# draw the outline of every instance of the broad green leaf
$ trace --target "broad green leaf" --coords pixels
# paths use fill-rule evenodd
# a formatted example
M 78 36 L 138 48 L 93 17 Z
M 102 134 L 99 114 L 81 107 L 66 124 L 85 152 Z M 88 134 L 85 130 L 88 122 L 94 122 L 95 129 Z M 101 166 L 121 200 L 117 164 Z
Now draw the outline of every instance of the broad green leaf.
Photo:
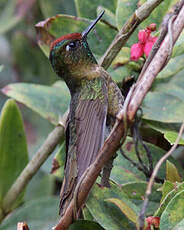
M 92 0 L 94 1 L 86 0 L 75 0 L 76 9 L 77 11 L 77 15 L 80 17 L 84 17 L 92 19 L 95 19 L 97 15 L 96 14 L 96 9 L 100 6 L 104 7 L 110 10 L 114 13 L 116 8 L 117 0 Z
M 179 123 L 166 123 L 154 121 L 146 121 L 146 125 L 147 124 L 153 129 L 165 135 L 164 136 L 164 137 L 171 145 L 175 143 L 177 136 L 178 138 L 178 134 L 181 124 Z M 184 140 L 183 140 L 184 138 L 182 134 L 180 141 L 179 140 L 179 144 L 183 145 L 184 144 Z
M 174 57 L 184 54 L 184 45 L 183 47 L 184 41 L 184 30 L 180 35 L 174 46 L 172 54 L 172 57 Z
M 166 139 L 171 143 L 169 144 L 174 144 L 178 136 L 178 133 L 173 131 L 169 131 L 164 134 L 165 139 Z M 182 135 L 178 144 L 183 145 L 184 145 L 184 135 Z
M 83 230 L 103 230 L 105 229 L 98 224 L 98 223 L 92 221 L 86 220 L 78 220 L 72 224 L 69 228 L 69 230 L 80 230 L 78 229 Z
M 167 180 L 174 183 L 177 182 L 181 182 L 181 178 L 175 165 L 168 160 L 166 162 L 166 180 Z
M 115 82 L 122 82 L 122 80 L 128 77 L 133 75 L 134 76 L 136 77 L 138 74 L 137 72 L 133 71 L 131 67 L 128 65 L 124 65 L 126 66 L 119 67 L 116 69 L 112 70 L 111 68 L 108 70 L 110 75 Z
M 159 79 L 155 81 L 154 87 L 154 91 L 157 92 L 161 92 L 166 93 L 173 96 L 178 98 L 183 101 L 184 101 L 184 94 L 183 90 L 184 84 L 184 77 L 183 79 L 184 73 L 184 69 L 180 71 L 177 74 L 167 78 L 168 79 Z
M 160 203 L 162 203 L 162 202 L 168 194 L 170 192 L 173 190 L 174 190 L 174 185 L 175 187 L 174 183 L 171 182 L 167 180 L 165 180 L 163 185 L 161 189 L 162 193 L 162 197 Z
M 69 104 L 70 96 L 67 87 L 64 82 L 60 82 L 60 87 L 52 87 L 35 84 L 24 83 L 20 83 L 12 84 L 8 85 L 2 89 L 3 93 L 13 98 L 22 103 L 33 110 L 38 113 L 44 118 L 48 120 L 55 125 L 58 124 L 59 118 L 66 111 Z
M 149 92 L 146 96 L 143 102 L 142 108 L 143 110 L 143 118 L 146 119 L 156 121 L 171 123 L 178 122 L 183 122 L 184 106 L 184 104 L 182 100 L 175 96 L 171 95 L 167 93 L 157 92 Z M 159 113 L 154 112 L 159 110 Z
M 142 205 L 144 199 L 147 186 L 147 182 L 141 181 L 137 182 L 131 182 L 121 185 L 122 191 L 126 193 L 128 198 L 129 199 L 138 207 L 141 209 Z M 158 190 L 158 188 L 162 185 L 155 183 L 152 189 L 152 192 L 149 197 L 149 201 L 146 213 L 149 216 L 151 216 L 159 206 L 161 195 L 161 194 Z
M 58 150 L 55 155 L 54 159 L 53 160 L 51 173 L 57 177 L 59 178 L 63 178 L 64 172 L 65 161 L 66 155 L 66 150 L 65 146 L 66 146 L 65 140 L 60 146 Z
M 135 205 L 134 207 L 132 203 L 131 206 L 129 203 L 127 206 L 128 201 L 127 203 L 127 199 L 126 201 L 114 198 L 110 198 L 105 200 L 108 202 L 110 202 L 114 204 L 120 209 L 122 213 L 126 215 L 126 217 L 134 223 L 136 224 L 138 216 L 138 212 L 137 214 L 134 209 L 135 209 Z M 137 209 L 136 210 L 137 212 Z
M 135 209 L 137 213 L 139 209 L 128 199 L 126 193 L 124 193 L 120 187 L 116 185 L 112 184 L 111 183 L 111 188 L 99 187 L 101 186 L 95 185 L 89 195 L 86 205 L 94 219 L 104 228 L 108 230 L 109 229 L 118 230 L 122 229 L 131 230 L 135 229 L 135 225 L 130 221 L 127 218 L 120 210 L 120 209 L 111 203 L 106 201 L 106 199 L 113 198 L 115 198 L 123 200 L 130 207 L 135 208 Z
M 53 197 L 45 197 L 41 198 L 26 202 L 27 203 L 16 210 L 2 223 L 1 228 L 3 230 L 15 230 L 16 226 L 17 226 L 17 222 L 24 221 L 26 221 L 30 229 L 31 230 L 37 229 L 42 230 L 49 230 L 57 224 L 59 219 L 58 212 L 58 205 L 59 201 L 57 196 L 57 198 Z
M 118 150 L 118 155 L 115 160 L 114 162 L 114 166 L 112 170 L 111 177 L 112 180 L 119 184 L 124 184 L 130 182 L 137 182 L 141 180 L 145 180 L 145 176 L 142 171 L 138 170 L 135 166 L 134 168 L 131 163 L 123 157 L 119 151 Z M 137 158 L 132 138 L 128 137 L 127 137 L 126 141 L 123 146 L 122 148 L 125 153 L 133 160 L 137 162 Z M 155 165 L 165 152 L 164 150 L 158 147 L 146 142 L 144 142 L 147 146 L 148 147 L 153 159 L 153 168 Z M 138 146 L 140 155 L 142 159 L 145 164 L 148 164 L 148 160 L 144 148 L 140 145 Z M 156 175 L 160 178 L 164 179 L 165 177 L 165 163 L 164 163 L 159 171 L 158 175 Z M 168 159 L 175 164 L 181 170 L 181 166 L 171 157 Z
M 89 210 L 85 205 L 84 208 L 82 210 L 83 215 L 85 220 L 89 220 L 94 221 L 94 219 Z
M 2 110 L 0 120 L 0 177 L 0 207 L 4 197 L 16 179 L 24 168 L 28 162 L 28 155 L 26 139 L 22 118 L 21 114 L 17 105 L 15 101 L 10 99 L 5 104 Z M 21 198 L 19 198 L 19 202 L 21 202 L 23 198 L 21 194 Z
M 168 205 L 162 214 L 160 220 L 160 228 L 161 230 L 176 229 L 180 229 L 176 227 L 178 226 L 182 223 L 184 223 L 184 190 L 183 190 L 179 192 L 178 192 L 169 203 Z
M 61 13 L 64 14 L 68 14 L 75 15 L 75 5 L 73 0 L 66 0 L 68 1 L 63 0 L 57 1 L 59 0 L 51 0 L 53 1 L 47 0 L 39 0 L 40 7 L 42 12 L 44 16 L 44 18 L 47 18 Z
M 88 27 L 91 21 L 91 20 L 86 19 L 84 18 L 80 18 L 68 15 L 58 15 L 54 17 L 53 17 L 41 22 L 36 25 L 37 35 L 39 36 L 39 40 L 38 42 L 41 47 L 45 46 L 44 47 L 44 51 L 48 53 L 47 54 L 48 56 L 49 48 L 46 49 L 54 39 L 59 37 L 63 35 L 75 32 L 81 32 Z M 95 27 L 95 33 L 91 32 L 88 36 L 88 41 L 90 48 L 95 55 L 102 55 L 110 44 L 116 33 L 116 31 L 105 24 L 99 21 Z
M 154 216 L 161 216 L 164 211 L 168 206 L 169 202 L 172 201 L 172 200 L 175 196 L 176 195 L 182 191 L 184 191 L 184 183 L 176 183 L 173 189 L 174 190 L 168 191 L 168 192 L 165 196 L 161 201 L 160 205 L 158 209 L 155 213 Z
M 116 23 L 119 30 L 121 29 L 121 28 L 127 20 L 134 12 L 137 8 L 137 3 L 140 1 L 138 0 L 119 0 L 117 1 L 116 16 Z
M 184 60 L 184 54 L 177 56 L 170 59 L 169 62 L 165 68 L 159 73 L 157 77 L 158 79 L 161 78 L 167 78 L 176 74 L 182 70 L 184 69 L 183 58 Z
M 183 104 L 184 98 L 184 93 L 183 89 L 184 85 L 184 70 L 180 71 L 176 74 L 171 69 L 172 74 L 168 72 L 169 77 L 163 79 L 159 79 L 154 82 L 153 89 L 154 91 L 147 94 L 144 101 L 143 102 L 143 108 L 144 118 L 146 119 L 163 122 L 166 123 L 179 123 L 183 122 L 184 102 Z M 177 56 L 176 58 L 180 57 L 181 60 L 183 55 L 181 56 Z M 159 111 L 159 113 L 155 113 L 155 111 Z M 173 74 L 175 74 L 176 75 L 171 76 Z M 172 63 L 174 64 L 173 65 L 178 65 L 176 64 Z M 169 130 L 167 131 L 171 131 L 173 130 Z M 178 62 L 180 62 L 179 59 Z M 183 65 L 182 63 L 181 66 Z

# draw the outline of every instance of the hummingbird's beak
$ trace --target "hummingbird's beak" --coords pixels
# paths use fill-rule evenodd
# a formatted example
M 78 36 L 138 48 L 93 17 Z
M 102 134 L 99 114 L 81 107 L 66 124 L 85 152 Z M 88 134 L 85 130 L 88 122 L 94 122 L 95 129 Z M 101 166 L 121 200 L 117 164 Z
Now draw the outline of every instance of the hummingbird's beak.
M 106 10 L 102 11 L 96 19 L 82 32 L 82 38 L 88 37 L 87 36 L 88 34 L 93 28 L 96 24 L 101 18 L 103 15 L 105 11 Z

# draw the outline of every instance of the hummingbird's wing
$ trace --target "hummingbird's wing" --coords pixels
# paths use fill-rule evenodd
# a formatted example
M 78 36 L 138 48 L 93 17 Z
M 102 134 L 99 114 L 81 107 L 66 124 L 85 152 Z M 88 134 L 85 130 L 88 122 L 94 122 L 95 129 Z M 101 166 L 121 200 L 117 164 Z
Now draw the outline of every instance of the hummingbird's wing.
M 82 100 L 79 104 L 76 111 L 77 116 L 78 116 L 76 120 L 77 136 L 77 158 L 78 172 L 78 176 L 77 180 L 81 177 L 83 173 L 86 169 L 88 167 L 93 163 L 96 158 L 97 155 L 104 142 L 104 138 L 107 112 L 107 102 L 106 104 L 102 104 L 102 102 L 99 98 L 95 100 Z
M 73 197 L 74 190 L 77 184 L 85 170 L 94 162 L 98 153 L 104 142 L 104 136 L 106 123 L 107 109 L 108 105 L 107 100 L 107 89 L 105 87 L 101 87 L 103 97 L 97 97 L 95 96 L 90 99 L 82 99 L 75 101 L 75 105 L 72 107 L 74 108 L 70 115 L 70 120 L 68 124 L 67 133 L 67 147 L 67 161 L 65 167 L 64 179 L 63 184 L 61 189 L 60 214 L 63 215 L 70 202 Z

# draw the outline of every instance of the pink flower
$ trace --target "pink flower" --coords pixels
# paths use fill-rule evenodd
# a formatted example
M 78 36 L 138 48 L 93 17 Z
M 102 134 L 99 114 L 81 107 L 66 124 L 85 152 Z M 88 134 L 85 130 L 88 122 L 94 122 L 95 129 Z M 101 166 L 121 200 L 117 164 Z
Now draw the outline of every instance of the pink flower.
M 141 43 L 135 43 L 137 44 L 133 44 L 131 47 L 131 60 L 136 61 L 144 54 L 143 47 Z
M 151 24 L 146 28 L 152 32 L 156 30 L 156 25 L 157 24 L 153 23 Z
M 149 55 L 150 51 L 151 51 L 153 46 L 157 39 L 157 37 L 151 37 L 151 35 L 145 44 L 144 48 L 142 49 L 144 49 L 144 53 L 146 56 L 147 58 Z
M 140 30 L 138 34 L 138 36 L 139 42 L 144 44 L 148 38 L 149 37 L 149 33 L 145 30 Z
M 136 61 L 142 56 L 145 54 L 146 57 L 148 57 L 151 50 L 153 46 L 157 39 L 157 37 L 151 36 L 151 32 L 155 31 L 156 29 L 156 24 L 152 23 L 143 30 L 140 30 L 138 34 L 138 38 L 139 42 L 132 45 L 131 48 L 131 54 L 130 59 L 134 61 Z
M 160 217 L 156 217 L 150 216 L 146 218 L 146 221 L 147 225 L 146 230 L 151 230 L 151 226 L 154 226 L 155 228 L 159 228 L 160 222 Z

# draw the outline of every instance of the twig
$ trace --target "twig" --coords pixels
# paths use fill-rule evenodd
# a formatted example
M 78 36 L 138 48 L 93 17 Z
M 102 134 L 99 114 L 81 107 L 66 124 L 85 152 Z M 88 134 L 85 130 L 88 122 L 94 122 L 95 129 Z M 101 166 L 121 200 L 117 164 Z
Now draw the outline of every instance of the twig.
M 99 63 L 102 66 L 106 69 L 108 68 L 123 46 L 127 41 L 128 39 L 140 23 L 150 15 L 151 13 L 163 0 L 149 0 L 136 10 L 136 12 L 132 14 L 125 24 L 116 36 L 110 45 L 105 53 L 102 57 Z
M 9 190 L 5 197 L 3 201 L 3 213 L 7 214 L 11 209 L 12 206 L 14 202 L 25 187 L 41 166 L 50 155 L 53 151 L 63 136 L 64 134 L 64 130 L 65 130 L 64 126 L 58 125 L 60 126 L 55 127 L 55 128 L 49 135 L 42 146 L 40 148 L 35 154 L 28 164 L 21 173 L 20 175 Z M 66 113 L 63 117 L 63 119 L 62 123 L 65 124 L 66 118 Z
M 85 201 L 88 195 L 90 190 L 95 182 L 101 170 L 105 164 L 113 155 L 120 146 L 122 135 L 123 137 L 125 132 L 123 122 L 124 117 L 123 116 L 124 112 L 120 112 L 119 119 L 117 119 L 113 130 L 110 135 L 105 142 L 97 157 L 95 161 L 87 170 L 87 172 L 82 182 L 81 183 L 80 188 L 78 194 L 78 205 L 80 208 Z M 157 53 L 154 57 L 144 74 L 140 82 L 137 84 L 130 101 L 127 111 L 127 116 L 128 122 L 132 121 L 135 115 L 137 110 L 141 104 L 146 94 L 149 90 L 153 81 L 161 69 L 165 62 L 167 58 L 169 50 L 169 45 L 167 44 L 169 39 L 167 35 L 166 38 Z M 72 200 L 65 213 L 61 218 L 58 224 L 53 230 L 67 230 L 72 221 L 74 201 Z M 183 6 L 174 22 L 173 31 L 173 42 L 176 41 L 184 26 L 184 8 Z
M 144 228 L 144 224 L 145 212 L 148 204 L 150 193 L 151 195 L 152 187 L 154 183 L 155 178 L 158 173 L 159 170 L 161 166 L 173 152 L 176 148 L 179 142 L 181 137 L 184 130 L 184 123 L 182 123 L 182 127 L 181 125 L 180 130 L 177 138 L 174 144 L 170 150 L 158 161 L 154 169 L 146 189 L 145 197 L 141 211 L 139 217 L 139 223 L 138 230 L 142 230 Z

